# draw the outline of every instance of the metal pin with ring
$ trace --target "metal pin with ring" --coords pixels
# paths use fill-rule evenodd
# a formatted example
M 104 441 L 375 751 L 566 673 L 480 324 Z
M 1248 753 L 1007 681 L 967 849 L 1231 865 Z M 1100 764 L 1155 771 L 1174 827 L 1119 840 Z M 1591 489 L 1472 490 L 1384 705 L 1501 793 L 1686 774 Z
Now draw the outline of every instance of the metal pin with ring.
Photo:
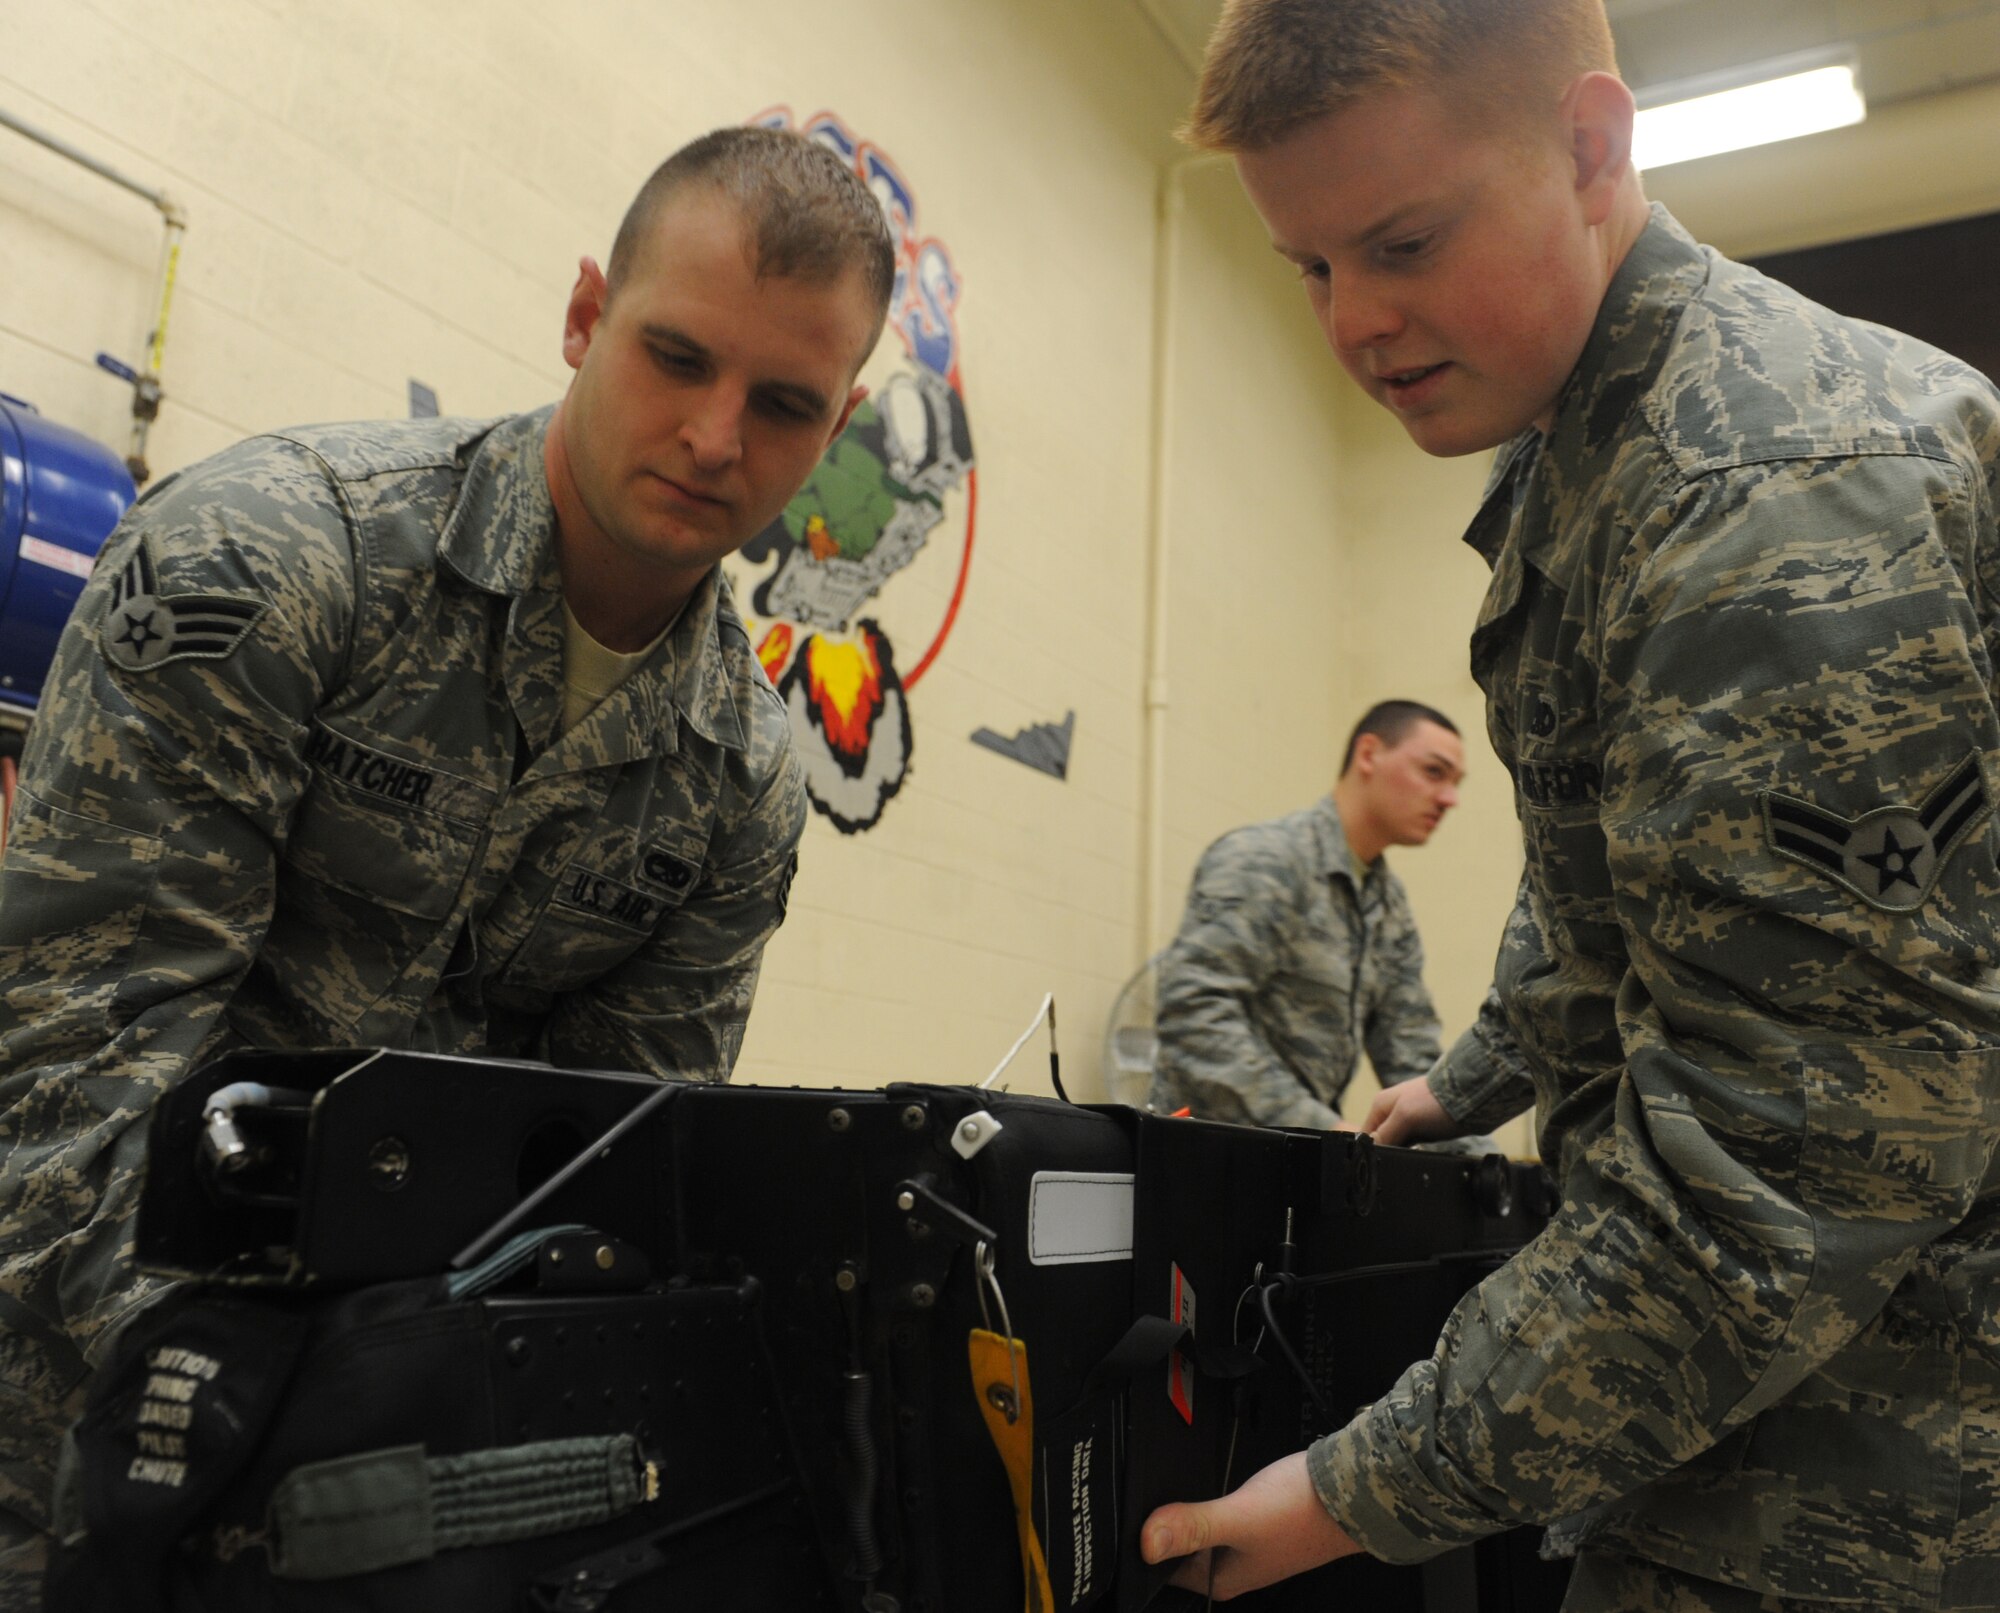
M 988 1398 L 1003 1414 L 1010 1425 L 1019 1420 L 1023 1399 L 1017 1349 L 1003 1292 L 998 1281 L 991 1244 L 981 1240 L 975 1245 L 975 1264 L 978 1280 L 977 1292 L 983 1325 L 988 1332 L 992 1331 L 991 1318 L 986 1299 L 986 1291 L 989 1286 L 1000 1314 L 1002 1332 L 1007 1345 L 1012 1383 L 1011 1397 L 1002 1385 L 989 1386 Z

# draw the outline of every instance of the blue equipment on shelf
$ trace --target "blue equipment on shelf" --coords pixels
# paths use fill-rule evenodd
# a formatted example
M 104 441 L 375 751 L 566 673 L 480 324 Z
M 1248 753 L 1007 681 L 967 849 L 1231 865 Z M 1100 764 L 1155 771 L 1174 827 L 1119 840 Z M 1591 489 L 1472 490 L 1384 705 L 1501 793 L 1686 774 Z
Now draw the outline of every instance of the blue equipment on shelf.
M 112 450 L 79 433 L 46 420 L 27 402 L 0 392 L 0 718 L 24 719 L 36 706 L 62 630 L 105 539 L 137 495 L 131 476 Z

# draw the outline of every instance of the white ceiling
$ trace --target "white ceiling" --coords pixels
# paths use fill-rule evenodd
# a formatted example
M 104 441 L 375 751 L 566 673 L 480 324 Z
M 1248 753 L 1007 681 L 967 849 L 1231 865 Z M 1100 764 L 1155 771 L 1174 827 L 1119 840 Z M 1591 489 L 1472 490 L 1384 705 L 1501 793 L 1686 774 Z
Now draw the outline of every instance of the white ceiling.
M 2000 0 L 1607 0 L 1623 74 L 1643 98 L 1649 86 L 1723 72 L 1787 55 L 1849 47 L 1858 55 L 1862 87 L 1871 105 L 1885 105 L 2000 78 Z M 1221 0 L 1135 0 L 1193 73 L 1221 6 Z

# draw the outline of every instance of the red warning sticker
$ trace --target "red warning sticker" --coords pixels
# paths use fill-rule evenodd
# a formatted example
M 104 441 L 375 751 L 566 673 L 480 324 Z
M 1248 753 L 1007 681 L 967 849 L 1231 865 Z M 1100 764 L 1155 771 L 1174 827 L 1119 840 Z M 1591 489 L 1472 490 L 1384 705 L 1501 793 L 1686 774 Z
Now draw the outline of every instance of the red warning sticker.
M 1170 1399 L 1184 1421 L 1191 1426 L 1194 1418 L 1194 1376 L 1190 1364 L 1179 1350 L 1171 1351 L 1168 1366 L 1168 1391 Z M 1196 1328 L 1196 1301 L 1194 1292 L 1178 1265 L 1171 1266 L 1171 1321 L 1192 1331 Z

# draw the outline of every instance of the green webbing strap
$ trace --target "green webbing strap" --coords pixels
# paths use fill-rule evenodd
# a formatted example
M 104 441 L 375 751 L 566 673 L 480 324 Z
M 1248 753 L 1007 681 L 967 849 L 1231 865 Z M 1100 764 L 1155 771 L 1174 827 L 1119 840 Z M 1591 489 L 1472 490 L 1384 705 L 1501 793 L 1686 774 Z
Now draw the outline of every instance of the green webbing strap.
M 633 1435 L 546 1441 L 455 1456 L 429 1458 L 421 1445 L 388 1448 L 295 1468 L 280 1481 L 270 1502 L 268 1540 L 271 1570 L 276 1577 L 309 1580 L 341 1578 L 429 1558 L 440 1551 L 496 1544 L 551 1534 L 608 1521 L 649 1498 L 649 1476 Z

